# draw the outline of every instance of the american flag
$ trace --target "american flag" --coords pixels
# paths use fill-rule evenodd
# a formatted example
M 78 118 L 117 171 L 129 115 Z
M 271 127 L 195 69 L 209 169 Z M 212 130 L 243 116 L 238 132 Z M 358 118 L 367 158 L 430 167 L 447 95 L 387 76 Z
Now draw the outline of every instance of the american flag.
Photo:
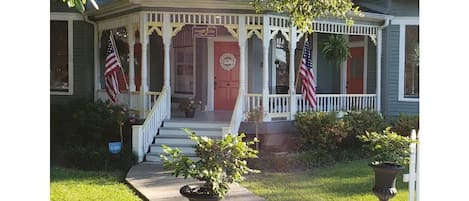
M 301 90 L 303 95 L 313 109 L 316 107 L 316 89 L 314 81 L 314 74 L 312 66 L 311 55 L 308 41 L 307 40 L 304 46 L 303 55 L 300 66 L 300 73 L 302 81 L 302 85 Z
M 112 102 L 117 102 L 117 97 L 120 93 L 119 89 L 118 72 L 120 68 L 120 64 L 118 60 L 119 59 L 117 54 L 114 49 L 112 38 L 112 33 L 109 37 L 106 56 L 105 65 L 105 70 L 104 77 L 106 90 L 108 95 Z

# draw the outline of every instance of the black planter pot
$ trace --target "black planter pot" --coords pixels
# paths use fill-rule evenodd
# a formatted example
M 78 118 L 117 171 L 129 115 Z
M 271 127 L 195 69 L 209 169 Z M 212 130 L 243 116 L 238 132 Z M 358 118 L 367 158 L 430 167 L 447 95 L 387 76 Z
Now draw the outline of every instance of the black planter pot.
M 195 113 L 195 110 L 186 110 L 185 113 L 185 117 L 188 118 L 193 118 Z
M 368 164 L 374 169 L 375 175 L 375 184 L 372 190 L 374 194 L 378 197 L 380 201 L 387 201 L 392 198 L 397 194 L 397 190 L 395 186 L 397 176 L 404 167 L 398 164 L 390 163 L 384 162 L 386 163 L 377 163 L 379 164 L 372 163 Z
M 202 184 L 190 184 L 184 186 L 180 188 L 180 194 L 189 199 L 189 201 L 218 201 L 222 200 L 217 196 L 212 194 L 207 193 L 209 192 L 207 188 Z

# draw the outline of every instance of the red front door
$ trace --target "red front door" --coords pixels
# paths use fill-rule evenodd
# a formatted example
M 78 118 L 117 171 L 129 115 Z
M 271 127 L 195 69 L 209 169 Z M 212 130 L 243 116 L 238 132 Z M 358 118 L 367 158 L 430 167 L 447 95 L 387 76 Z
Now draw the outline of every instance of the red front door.
M 237 42 L 214 42 L 214 100 L 214 110 L 233 110 L 235 105 L 238 93 L 239 83 L 239 47 Z
M 351 57 L 347 61 L 347 93 L 350 94 L 363 94 L 363 82 L 364 60 L 364 48 L 362 47 L 353 47 L 355 48 L 350 48 Z

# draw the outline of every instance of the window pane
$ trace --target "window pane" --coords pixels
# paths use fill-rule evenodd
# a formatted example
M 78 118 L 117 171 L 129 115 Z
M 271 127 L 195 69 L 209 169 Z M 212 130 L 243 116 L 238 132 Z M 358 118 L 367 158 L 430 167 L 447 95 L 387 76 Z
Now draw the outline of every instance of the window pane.
M 68 92 L 69 91 L 68 52 L 68 28 L 67 21 L 51 21 L 50 32 L 50 64 L 51 62 L 50 71 L 50 91 Z
M 419 26 L 412 26 L 406 25 L 405 50 L 405 75 L 404 73 L 405 85 L 404 96 L 411 98 L 419 98 Z
M 288 93 L 289 79 L 289 47 L 288 49 L 289 44 L 282 34 L 278 33 L 276 36 L 275 41 L 276 49 L 275 47 L 274 57 L 276 72 L 276 93 L 280 94 L 284 94 Z

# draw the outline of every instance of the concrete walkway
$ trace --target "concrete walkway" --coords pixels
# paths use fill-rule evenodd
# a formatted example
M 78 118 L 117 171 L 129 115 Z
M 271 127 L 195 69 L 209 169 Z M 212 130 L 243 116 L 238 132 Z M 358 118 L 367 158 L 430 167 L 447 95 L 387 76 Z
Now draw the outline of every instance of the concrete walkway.
M 150 201 L 188 201 L 188 199 L 179 194 L 179 190 L 182 186 L 193 183 L 200 183 L 199 181 L 190 179 L 176 178 L 170 174 L 170 172 L 164 170 L 161 164 L 151 163 L 144 162 L 134 166 L 130 169 L 126 177 L 126 181 Z M 245 188 L 237 184 L 231 184 L 229 192 L 223 201 L 265 201 L 264 199 L 250 192 Z

